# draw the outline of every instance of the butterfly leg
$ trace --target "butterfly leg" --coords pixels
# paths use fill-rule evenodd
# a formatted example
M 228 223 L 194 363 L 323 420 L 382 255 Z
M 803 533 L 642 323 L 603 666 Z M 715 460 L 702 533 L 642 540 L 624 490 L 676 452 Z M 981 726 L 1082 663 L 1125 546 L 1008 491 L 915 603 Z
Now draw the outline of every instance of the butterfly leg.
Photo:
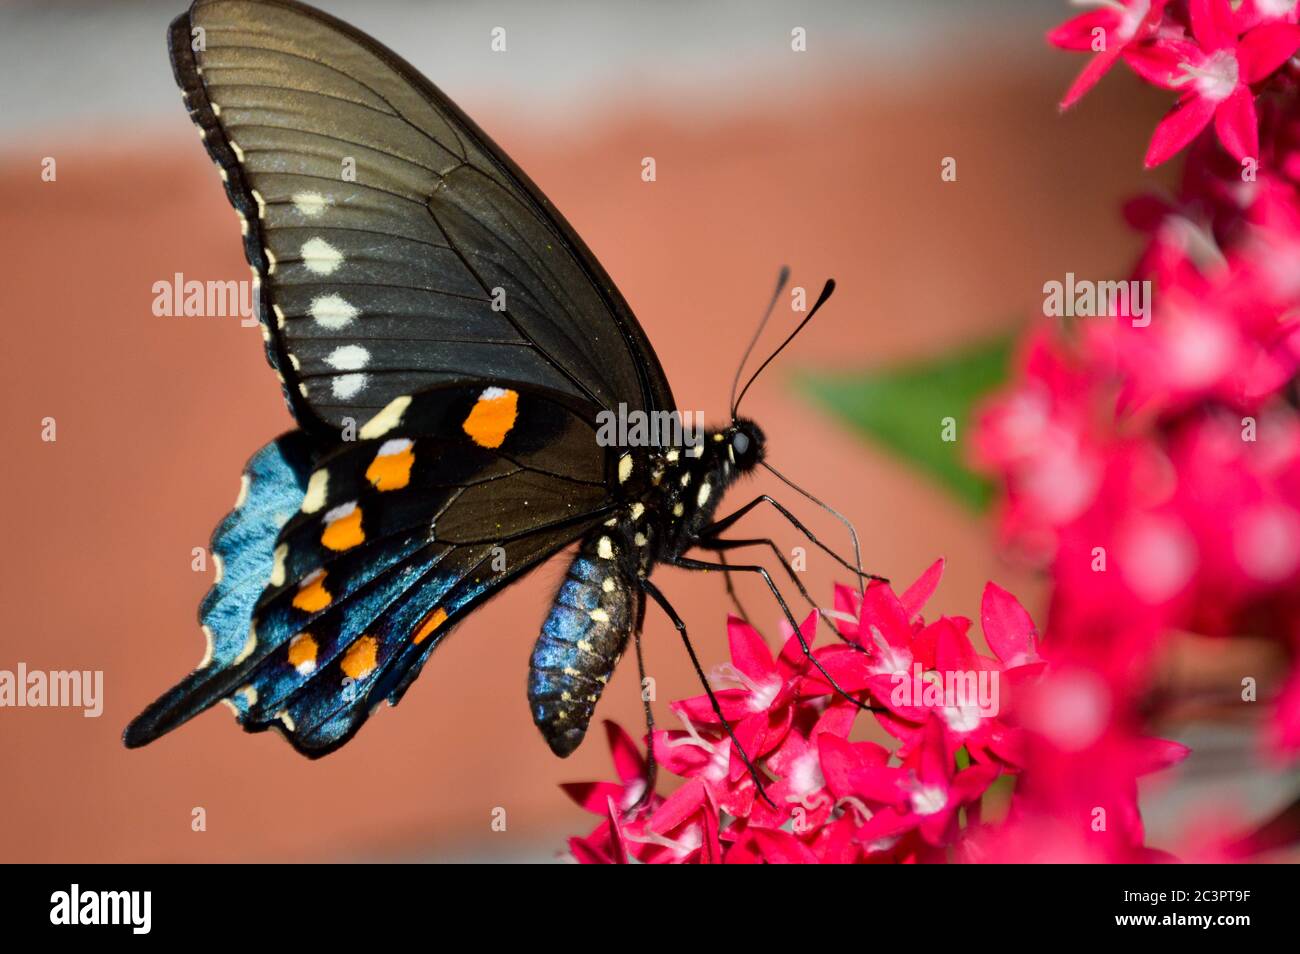
M 720 706 L 689 639 L 685 623 L 660 590 L 646 578 L 638 580 L 642 590 L 656 602 L 674 625 L 682 639 L 698 678 L 703 686 L 714 712 L 724 727 L 737 753 L 749 771 L 754 781 L 758 793 L 769 806 L 775 809 L 775 805 L 767 794 L 760 774 L 737 738 L 730 723 L 723 714 Z
M 764 566 L 754 565 L 726 564 L 728 568 L 737 572 L 750 572 L 759 574 L 775 597 L 799 642 L 805 656 L 827 681 L 832 690 L 861 710 L 877 712 L 883 710 L 860 701 L 841 688 L 813 653 L 783 595 Z M 686 557 L 679 557 L 671 561 L 671 565 L 685 569 L 710 571 L 720 569 L 725 565 Z
M 729 550 L 750 546 L 765 546 L 770 548 L 803 598 L 812 609 L 819 609 L 793 568 L 773 540 L 769 538 L 741 539 L 732 539 L 714 537 L 700 540 L 699 547 L 716 553 L 721 563 L 730 567 L 724 553 Z M 823 614 L 821 617 L 833 635 L 856 649 L 863 649 L 839 633 L 830 619 Z M 729 592 L 734 592 L 731 580 L 731 571 L 728 567 L 724 572 Z M 748 624 L 749 617 L 744 617 Z
M 750 618 L 741 601 L 735 588 L 732 574 L 729 568 L 723 570 L 725 590 L 734 606 L 740 618 L 749 624 Z M 727 561 L 724 553 L 718 552 L 719 559 L 722 564 L 727 565 Z
M 856 577 L 887 583 L 888 579 L 877 575 L 864 573 L 846 560 L 818 538 L 785 507 L 769 495 L 764 494 L 757 497 L 727 516 L 714 521 L 703 529 L 700 534 L 702 538 L 715 537 L 729 528 L 735 523 L 763 503 L 768 503 L 812 543 L 830 556 L 843 567 L 854 573 Z
M 642 625 L 644 618 L 644 601 L 633 634 L 640 681 L 640 687 L 646 723 L 647 755 L 646 788 L 630 810 L 635 811 L 648 804 L 655 790 L 657 782 L 657 765 L 654 752 L 654 738 L 655 726 L 653 712 L 649 696 L 646 691 L 646 673 L 642 645 Z

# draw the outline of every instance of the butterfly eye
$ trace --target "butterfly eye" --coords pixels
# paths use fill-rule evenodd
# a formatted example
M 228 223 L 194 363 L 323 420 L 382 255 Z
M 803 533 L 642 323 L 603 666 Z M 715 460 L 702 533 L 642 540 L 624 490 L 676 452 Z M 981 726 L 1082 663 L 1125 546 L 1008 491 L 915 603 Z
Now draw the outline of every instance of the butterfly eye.
M 745 455 L 748 451 L 750 446 L 750 439 L 744 432 L 737 432 L 732 439 L 732 446 L 736 455 L 741 456 Z

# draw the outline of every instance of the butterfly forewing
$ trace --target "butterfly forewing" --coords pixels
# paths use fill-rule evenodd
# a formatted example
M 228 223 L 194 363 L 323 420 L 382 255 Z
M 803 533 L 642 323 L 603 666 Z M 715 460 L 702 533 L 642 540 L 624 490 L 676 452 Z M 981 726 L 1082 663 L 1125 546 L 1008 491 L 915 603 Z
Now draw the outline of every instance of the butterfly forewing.
M 170 41 L 173 64 L 189 108 L 226 180 L 228 192 L 243 221 L 247 256 L 258 276 L 270 359 L 280 374 L 291 408 L 305 428 L 333 428 L 370 417 L 397 396 L 414 394 L 436 384 L 520 381 L 566 394 L 591 408 L 673 409 L 672 397 L 658 361 L 622 297 L 583 243 L 523 173 L 435 87 L 382 45 L 318 11 L 288 2 L 201 0 L 173 24 Z

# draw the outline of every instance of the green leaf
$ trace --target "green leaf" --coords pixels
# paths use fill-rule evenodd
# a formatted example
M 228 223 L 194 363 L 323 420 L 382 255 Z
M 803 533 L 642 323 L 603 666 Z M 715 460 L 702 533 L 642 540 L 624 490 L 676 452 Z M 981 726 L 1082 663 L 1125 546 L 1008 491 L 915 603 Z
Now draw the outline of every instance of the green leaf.
M 987 340 L 943 357 L 887 369 L 827 374 L 803 372 L 796 377 L 798 387 L 860 433 L 886 447 L 936 479 L 966 505 L 977 511 L 985 509 L 993 498 L 993 483 L 966 467 L 964 457 L 974 404 L 1006 382 L 1018 334 L 1011 333 Z M 945 418 L 953 418 L 957 440 L 943 441 Z

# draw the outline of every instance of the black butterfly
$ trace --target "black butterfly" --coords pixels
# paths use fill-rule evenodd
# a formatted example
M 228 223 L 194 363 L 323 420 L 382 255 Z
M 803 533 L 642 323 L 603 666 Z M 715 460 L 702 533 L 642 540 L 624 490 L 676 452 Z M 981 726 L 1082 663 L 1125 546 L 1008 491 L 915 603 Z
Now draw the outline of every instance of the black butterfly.
M 818 543 L 781 505 L 763 496 L 720 521 L 713 516 L 725 489 L 764 459 L 764 434 L 740 417 L 696 442 L 624 447 L 599 438 L 608 415 L 638 413 L 681 426 L 668 382 L 647 337 L 601 265 L 528 177 L 455 105 L 393 52 L 334 18 L 289 0 L 198 0 L 169 27 L 169 48 L 178 84 L 240 219 L 255 280 L 267 353 L 299 427 L 254 454 L 245 471 L 239 501 L 212 537 L 218 579 L 200 606 L 209 651 L 197 670 L 143 712 L 125 731 L 127 746 L 142 746 L 224 699 L 249 731 L 279 727 L 300 753 L 321 756 L 346 742 L 383 699 L 395 704 L 452 626 L 510 582 L 575 541 L 582 541 L 534 649 L 527 692 L 534 719 L 554 752 L 565 756 L 580 744 L 602 690 L 632 633 L 639 637 L 646 594 L 663 607 L 684 637 L 684 624 L 648 577 L 657 563 L 700 569 L 727 566 L 686 557 L 694 546 L 719 552 L 770 541 L 725 539 L 721 533 L 766 500 Z M 761 575 L 781 598 L 762 566 L 731 566 Z

